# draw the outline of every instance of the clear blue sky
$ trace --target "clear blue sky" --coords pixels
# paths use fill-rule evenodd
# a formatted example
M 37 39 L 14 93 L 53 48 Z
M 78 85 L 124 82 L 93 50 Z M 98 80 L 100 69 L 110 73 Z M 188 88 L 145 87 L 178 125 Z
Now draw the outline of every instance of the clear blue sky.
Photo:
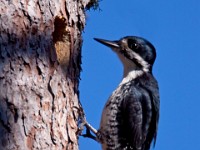
M 122 79 L 122 75 L 123 69 L 121 64 L 116 55 L 108 48 L 93 40 L 94 37 L 115 40 L 119 39 L 124 36 L 131 35 L 141 36 L 147 39 L 153 43 L 157 50 L 157 58 L 153 70 L 153 72 L 159 83 L 160 88 L 161 106 L 158 136 L 155 150 L 200 150 L 200 0 L 169 0 L 165 1 L 157 0 L 116 0 L 114 1 L 104 0 L 100 2 L 101 11 L 87 11 L 87 24 L 83 36 L 84 38 L 82 58 L 82 66 L 83 70 L 81 74 L 80 89 L 80 98 L 89 122 L 98 129 L 102 110 L 106 100 Z M 94 141 L 80 137 L 79 143 L 80 145 L 80 150 L 101 150 L 100 144 Z

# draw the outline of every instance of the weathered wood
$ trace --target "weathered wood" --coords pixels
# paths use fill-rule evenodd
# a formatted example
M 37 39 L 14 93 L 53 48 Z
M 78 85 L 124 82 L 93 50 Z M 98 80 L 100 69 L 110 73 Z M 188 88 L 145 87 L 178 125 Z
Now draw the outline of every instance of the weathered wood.
M 87 6 L 88 1 L 58 0 L 59 1 L 49 0 L 34 0 L 6 1 L 4 0 L 0 2 L 0 136 L 0 150 L 8 149 L 12 150 L 17 149 L 23 150 L 34 149 L 38 149 L 42 150 L 49 149 L 55 149 L 59 150 L 63 149 L 74 150 L 78 149 L 77 134 L 77 123 L 79 115 L 78 85 L 80 72 L 82 39 L 81 34 L 85 24 L 85 17 L 84 10 Z

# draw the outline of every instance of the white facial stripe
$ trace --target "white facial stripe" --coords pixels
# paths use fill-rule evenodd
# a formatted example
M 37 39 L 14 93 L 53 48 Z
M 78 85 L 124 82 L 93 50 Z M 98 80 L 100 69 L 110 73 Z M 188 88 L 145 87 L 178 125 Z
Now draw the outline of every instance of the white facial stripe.
M 136 53 L 134 52 L 132 52 L 134 56 L 134 57 L 139 63 L 140 64 L 142 65 L 142 69 L 144 72 L 148 72 L 149 70 L 150 65 L 141 57 Z

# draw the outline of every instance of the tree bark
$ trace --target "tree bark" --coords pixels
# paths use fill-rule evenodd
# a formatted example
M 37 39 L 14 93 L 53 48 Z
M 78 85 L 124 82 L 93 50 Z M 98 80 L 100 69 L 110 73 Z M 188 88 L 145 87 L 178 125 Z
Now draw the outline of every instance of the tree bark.
M 0 136 L 0 150 L 12 150 L 17 149 L 22 150 L 37 149 L 41 150 L 50 149 L 62 150 L 60 149 L 74 150 L 78 149 L 78 123 L 80 107 L 78 86 L 81 67 L 81 52 L 82 40 L 81 33 L 85 24 L 85 15 L 84 10 L 89 2 L 88 1 L 60 0 L 56 1 L 52 0 L 28 0 L 10 1 L 2 0 L 0 3 Z

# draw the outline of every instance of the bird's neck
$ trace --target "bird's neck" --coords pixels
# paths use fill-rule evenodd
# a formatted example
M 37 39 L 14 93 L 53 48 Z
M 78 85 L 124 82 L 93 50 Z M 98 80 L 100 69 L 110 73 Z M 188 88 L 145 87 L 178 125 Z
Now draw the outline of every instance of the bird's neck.
M 142 76 L 144 73 L 144 71 L 140 70 L 131 70 L 133 71 L 125 72 L 124 71 L 124 75 L 122 80 L 120 84 L 120 85 L 130 82 L 132 80 L 136 79 L 138 77 Z
M 140 76 L 144 74 L 145 72 L 145 71 L 138 67 L 135 63 L 128 59 L 123 56 L 124 55 L 119 54 L 118 56 L 120 59 L 123 65 L 124 70 L 123 74 L 123 78 L 120 84 L 121 85 L 135 79 Z

